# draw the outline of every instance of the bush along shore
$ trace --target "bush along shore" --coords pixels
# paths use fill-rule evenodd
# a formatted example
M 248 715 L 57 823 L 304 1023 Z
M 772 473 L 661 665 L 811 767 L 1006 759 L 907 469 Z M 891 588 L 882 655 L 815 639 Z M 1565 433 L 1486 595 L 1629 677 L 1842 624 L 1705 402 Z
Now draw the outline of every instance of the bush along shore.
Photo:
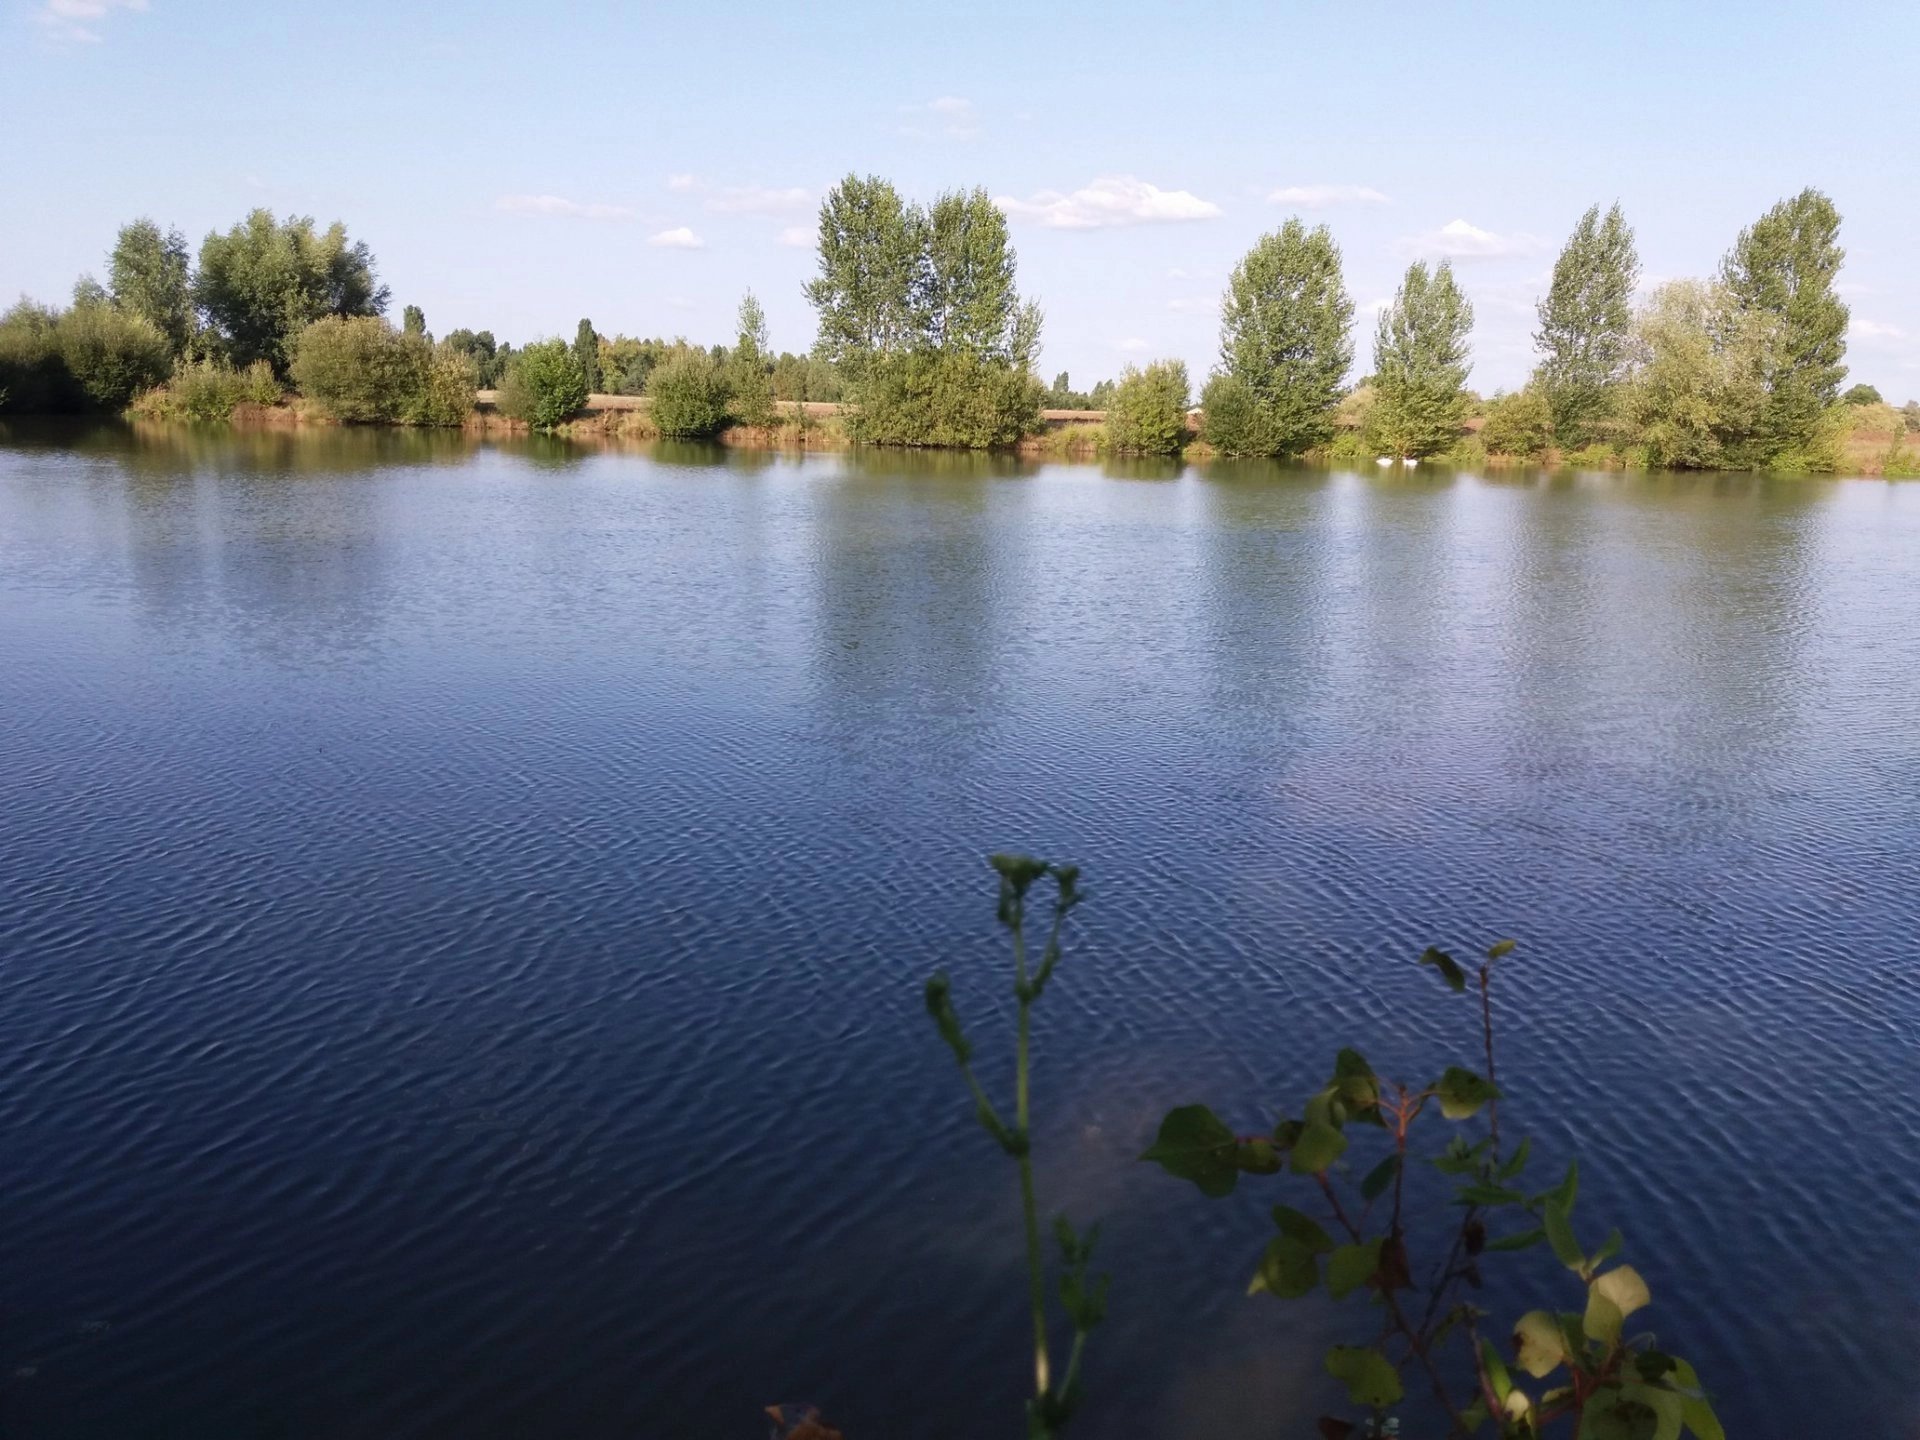
M 1868 385 L 1843 390 L 1848 309 L 1837 293 L 1840 215 L 1812 188 L 1779 203 L 1738 235 L 1711 279 L 1668 281 L 1635 304 L 1640 268 L 1633 234 L 1618 205 L 1581 216 L 1538 303 L 1537 365 L 1524 388 L 1483 398 L 1468 388 L 1474 310 L 1447 263 L 1413 262 L 1374 327 L 1370 371 L 1355 381 L 1354 308 L 1332 231 L 1292 219 L 1254 244 L 1230 275 L 1222 301 L 1219 359 L 1197 394 L 1181 360 L 1157 360 L 1078 392 L 1064 373 L 1045 386 L 1036 372 L 1044 316 L 1020 291 L 1006 218 L 981 188 L 912 203 L 883 178 L 847 176 L 820 206 L 816 276 L 805 288 L 819 327 L 809 354 L 774 353 L 759 300 L 746 293 L 731 344 L 607 336 L 583 318 L 572 335 L 515 346 L 464 328 L 436 340 L 415 305 L 394 325 L 370 248 L 343 227 L 259 210 L 190 251 L 184 236 L 143 218 L 122 228 L 107 258 L 106 283 L 83 275 L 64 310 L 24 299 L 0 316 L 0 413 L 125 412 L 144 419 L 265 424 L 388 424 L 541 431 L 583 440 L 681 438 L 799 449 L 865 445 L 1012 450 L 1051 456 L 1281 457 L 1344 464 L 1538 465 L 1920 475 L 1920 401 L 1895 409 Z

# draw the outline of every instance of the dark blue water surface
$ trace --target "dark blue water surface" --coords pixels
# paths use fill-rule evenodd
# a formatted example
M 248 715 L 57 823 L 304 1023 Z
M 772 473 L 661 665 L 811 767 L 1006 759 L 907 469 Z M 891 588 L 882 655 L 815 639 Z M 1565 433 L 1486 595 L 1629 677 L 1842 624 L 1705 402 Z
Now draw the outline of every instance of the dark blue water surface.
M 1578 1154 L 1589 1243 L 1617 1223 L 1656 1298 L 1644 1321 L 1699 1363 L 1736 1438 L 1920 1434 L 1920 971 L 1920 485 L 1743 477 L 1356 475 L 1260 466 L 1118 471 L 954 458 L 587 452 L 365 433 L 242 436 L 13 429 L 0 444 L 0 1418 L 17 1437 L 757 1437 L 764 1403 L 811 1399 L 853 1440 L 1019 1434 L 1025 1321 L 1012 1171 L 980 1132 L 920 1007 L 921 978 L 947 966 L 991 1084 L 1006 1092 L 1009 997 L 983 853 L 1009 846 L 1080 861 L 1093 891 L 1036 1026 L 1042 1204 L 1103 1220 L 1113 1315 L 1090 1349 L 1084 1437 L 1302 1436 L 1335 1397 L 1318 1364 L 1328 1341 L 1371 1336 L 1366 1308 L 1244 1297 L 1279 1181 L 1212 1203 L 1133 1160 L 1168 1106 L 1205 1097 L 1250 1128 L 1299 1103 L 1343 1043 L 1417 1079 L 1477 1050 L 1471 1012 L 1411 962 L 1423 945 L 1522 941 L 1502 990 L 1504 1126 L 1531 1131 L 1546 1174 Z M 1536 1251 L 1481 1299 L 1497 1316 L 1581 1297 Z

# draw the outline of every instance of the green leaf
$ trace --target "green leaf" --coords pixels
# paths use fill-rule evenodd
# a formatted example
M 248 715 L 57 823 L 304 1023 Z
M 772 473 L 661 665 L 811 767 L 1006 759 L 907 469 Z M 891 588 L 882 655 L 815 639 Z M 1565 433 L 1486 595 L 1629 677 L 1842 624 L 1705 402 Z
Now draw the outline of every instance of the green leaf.
M 1451 989 L 1457 993 L 1465 991 L 1467 978 L 1465 972 L 1449 954 L 1434 947 L 1428 947 L 1421 956 L 1420 964 L 1434 966 Z
M 1489 961 L 1497 961 L 1509 954 L 1516 948 L 1517 942 L 1509 937 L 1498 941 L 1488 949 L 1487 954 Z
M 1619 1340 L 1624 1319 L 1621 1309 L 1595 1285 L 1590 1285 L 1586 1308 L 1582 1323 L 1583 1332 L 1588 1338 L 1610 1348 Z
M 1516 1325 L 1513 1337 L 1516 1353 L 1516 1363 L 1530 1375 L 1537 1379 L 1543 1378 L 1561 1365 L 1567 1357 L 1564 1339 L 1554 1318 L 1545 1311 L 1532 1311 L 1523 1316 Z
M 1327 1267 L 1327 1287 L 1333 1298 L 1340 1299 L 1366 1283 L 1378 1270 L 1383 1238 L 1376 1238 L 1368 1242 L 1339 1246 L 1330 1256 Z
M 1497 1349 L 1491 1341 L 1483 1338 L 1480 1342 L 1481 1362 L 1486 1373 L 1495 1398 L 1504 1406 L 1512 1389 L 1512 1383 L 1509 1371 Z
M 971 1060 L 971 1045 L 964 1036 L 951 1000 L 951 981 L 944 972 L 937 972 L 927 980 L 924 990 L 925 1005 L 942 1038 L 953 1052 L 958 1063 L 964 1066 Z
M 1598 1251 L 1588 1258 L 1589 1271 L 1596 1270 L 1620 1252 L 1623 1242 L 1620 1230 L 1614 1229 Z
M 1283 1205 L 1275 1205 L 1272 1212 L 1275 1225 L 1282 1234 L 1309 1248 L 1314 1254 L 1329 1254 L 1335 1247 L 1335 1242 L 1325 1229 L 1311 1217 L 1299 1211 Z
M 1271 1174 L 1279 1172 L 1282 1163 L 1276 1145 L 1262 1136 L 1236 1145 L 1231 1159 L 1237 1168 L 1251 1174 Z
M 1522 1139 L 1512 1156 L 1500 1166 L 1496 1174 L 1496 1178 L 1503 1181 L 1515 1178 L 1522 1172 L 1530 1154 L 1530 1137 Z
M 1377 1410 L 1403 1399 L 1404 1390 L 1399 1375 L 1389 1360 L 1376 1349 L 1365 1347 L 1334 1346 L 1328 1353 L 1325 1364 L 1329 1374 L 1346 1385 L 1352 1403 Z
M 1501 1186 L 1482 1183 L 1463 1186 L 1456 1194 L 1457 1203 L 1479 1206 L 1492 1206 L 1524 1203 L 1526 1198 L 1523 1193 Z
M 1489 1101 L 1498 1097 L 1499 1092 L 1491 1083 L 1471 1071 L 1456 1066 L 1449 1068 L 1432 1088 L 1440 1102 L 1443 1115 L 1450 1120 L 1463 1120 L 1475 1114 Z
M 1442 1174 L 1455 1175 L 1475 1172 L 1479 1167 L 1481 1157 L 1491 1145 L 1490 1137 L 1470 1146 L 1463 1137 L 1455 1136 L 1439 1157 L 1435 1157 L 1432 1163 Z
M 1699 1440 L 1725 1440 L 1725 1432 L 1700 1384 L 1697 1374 L 1691 1364 L 1685 1360 L 1675 1359 L 1673 1366 L 1673 1381 L 1687 1393 L 1683 1394 L 1683 1420 L 1686 1427 Z
M 1567 1174 L 1560 1185 L 1546 1192 L 1538 1198 L 1544 1201 L 1556 1202 L 1569 1214 L 1574 1207 L 1578 1191 L 1578 1171 L 1577 1160 L 1569 1163 Z
M 1291 1152 L 1290 1167 L 1295 1174 L 1323 1173 L 1343 1154 L 1349 1142 L 1341 1131 L 1326 1123 L 1309 1123 Z
M 1397 1153 L 1389 1155 L 1369 1172 L 1361 1182 L 1360 1190 L 1363 1198 L 1369 1201 L 1376 1199 L 1392 1184 L 1399 1171 L 1401 1156 Z
M 1154 1144 L 1139 1158 L 1157 1163 L 1172 1176 L 1194 1182 L 1205 1195 L 1217 1198 L 1232 1193 L 1239 1176 L 1234 1157 L 1238 1146 L 1237 1137 L 1204 1104 L 1176 1108 L 1163 1119 Z
M 1379 1080 L 1363 1056 L 1353 1049 L 1342 1049 L 1337 1055 L 1333 1082 L 1331 1087 L 1350 1108 L 1356 1110 L 1378 1104 Z
M 1515 1251 L 1529 1248 L 1546 1238 L 1546 1232 L 1540 1228 L 1532 1228 L 1490 1241 L 1485 1248 L 1489 1251 Z
M 1591 1284 L 1594 1291 L 1605 1296 L 1619 1311 L 1623 1318 L 1630 1316 L 1651 1302 L 1650 1291 L 1644 1280 L 1632 1266 L 1622 1265 L 1592 1280 Z
M 1544 1209 L 1543 1217 L 1546 1236 L 1557 1258 L 1568 1268 L 1578 1273 L 1586 1269 L 1586 1257 L 1573 1232 L 1565 1207 L 1555 1200 L 1549 1200 Z
M 1283 1234 L 1268 1243 L 1255 1276 L 1249 1287 L 1249 1294 L 1265 1292 L 1280 1298 L 1298 1298 L 1312 1292 L 1319 1280 L 1317 1254 L 1311 1247 Z
M 1648 1408 L 1609 1388 L 1598 1391 L 1588 1401 L 1582 1412 L 1576 1440 L 1654 1440 L 1659 1418 Z
M 1650 1440 L 1680 1440 L 1684 1415 L 1684 1398 L 1675 1392 L 1659 1387 L 1629 1382 L 1621 1385 L 1621 1394 L 1626 1401 L 1652 1411 L 1655 1417 L 1655 1424 Z

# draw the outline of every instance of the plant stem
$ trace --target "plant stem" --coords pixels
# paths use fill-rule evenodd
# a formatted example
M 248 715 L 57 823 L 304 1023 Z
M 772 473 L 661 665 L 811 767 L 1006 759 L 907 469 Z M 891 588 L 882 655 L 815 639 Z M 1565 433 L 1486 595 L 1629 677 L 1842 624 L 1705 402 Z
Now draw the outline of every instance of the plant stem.
M 1479 982 L 1484 1044 L 1488 1084 L 1497 1088 L 1494 1055 L 1493 1030 L 1490 1005 L 1490 982 L 1491 962 L 1479 966 Z M 1499 1102 L 1497 1095 L 1488 1104 L 1492 1156 L 1497 1162 L 1500 1153 L 1499 1126 L 1498 1122 Z
M 1020 1171 L 1031 1306 L 1034 1329 L 1035 1399 L 1044 1401 L 1049 1391 L 1050 1374 L 1045 1306 L 1045 1291 L 1031 1154 L 1029 1061 L 1030 1041 L 1030 1011 L 1029 980 L 1021 908 L 1015 908 L 1013 932 L 1019 995 L 1016 1064 L 1016 1131 L 1022 1143 L 1018 1159 Z

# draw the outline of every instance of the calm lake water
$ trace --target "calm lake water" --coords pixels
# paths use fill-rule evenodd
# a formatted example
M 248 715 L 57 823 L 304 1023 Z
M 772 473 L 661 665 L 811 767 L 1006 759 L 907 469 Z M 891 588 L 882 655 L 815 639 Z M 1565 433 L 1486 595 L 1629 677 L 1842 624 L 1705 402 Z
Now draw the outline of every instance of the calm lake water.
M 1588 1243 L 1617 1223 L 1656 1297 L 1645 1322 L 1698 1363 L 1740 1440 L 1920 1434 L 1920 485 L 1743 477 L 1357 475 L 1259 465 L 1107 470 L 960 457 L 608 453 L 386 433 L 249 435 L 14 428 L 0 436 L 0 1423 L 17 1437 L 760 1437 L 764 1403 L 812 1399 L 854 1440 L 1020 1434 L 1023 1328 L 1015 1188 L 921 1012 L 922 977 L 947 966 L 992 1084 L 1006 1087 L 1008 985 L 983 854 L 1012 846 L 1081 862 L 1092 893 L 1037 1024 L 1042 1203 L 1103 1220 L 1113 1317 L 1090 1348 L 1085 1438 L 1305 1436 L 1331 1397 L 1318 1360 L 1329 1339 L 1365 1337 L 1367 1312 L 1244 1298 L 1279 1181 L 1213 1203 L 1133 1160 L 1167 1107 L 1205 1098 L 1251 1129 L 1298 1105 L 1344 1043 L 1415 1079 L 1475 1054 L 1471 1011 L 1412 962 L 1423 945 L 1521 940 L 1502 991 L 1504 1127 L 1532 1132 L 1543 1179 L 1578 1154 Z M 1484 1303 L 1501 1318 L 1569 1291 L 1551 1256 L 1531 1253 Z

